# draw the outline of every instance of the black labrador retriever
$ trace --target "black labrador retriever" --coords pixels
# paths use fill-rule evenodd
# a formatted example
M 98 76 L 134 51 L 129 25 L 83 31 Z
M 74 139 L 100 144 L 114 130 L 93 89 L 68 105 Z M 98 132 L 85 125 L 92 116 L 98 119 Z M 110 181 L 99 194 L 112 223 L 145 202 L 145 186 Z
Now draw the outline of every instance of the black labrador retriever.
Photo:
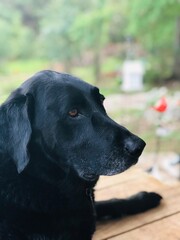
M 137 162 L 145 146 L 144 141 L 110 119 L 106 113 L 103 104 L 104 96 L 100 94 L 98 88 L 90 85 L 71 75 L 49 71 L 41 71 L 25 82 L 21 87 L 14 91 L 0 108 L 0 240 L 91 240 L 95 229 L 96 219 L 120 217 L 124 215 L 133 214 L 145 211 L 159 205 L 162 196 L 155 193 L 141 192 L 127 199 L 117 199 L 95 203 L 93 189 L 100 175 L 114 175 L 124 171 Z

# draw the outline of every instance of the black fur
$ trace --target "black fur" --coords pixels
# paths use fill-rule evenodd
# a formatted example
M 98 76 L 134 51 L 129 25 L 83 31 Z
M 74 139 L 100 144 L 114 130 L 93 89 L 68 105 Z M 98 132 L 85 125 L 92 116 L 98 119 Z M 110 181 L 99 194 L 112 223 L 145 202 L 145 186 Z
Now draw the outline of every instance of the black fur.
M 113 121 L 107 115 L 102 103 L 104 98 L 100 93 L 98 89 L 70 75 L 51 71 L 42 71 L 25 82 L 20 88 L 13 92 L 7 100 L 0 108 L 0 240 L 90 240 L 95 230 L 96 218 L 115 217 L 142 212 L 158 205 L 161 198 L 158 194 L 142 192 L 128 199 L 117 199 L 95 203 L 93 189 L 100 175 L 113 175 L 124 171 L 137 162 L 138 158 L 141 154 L 145 145 L 144 141 Z

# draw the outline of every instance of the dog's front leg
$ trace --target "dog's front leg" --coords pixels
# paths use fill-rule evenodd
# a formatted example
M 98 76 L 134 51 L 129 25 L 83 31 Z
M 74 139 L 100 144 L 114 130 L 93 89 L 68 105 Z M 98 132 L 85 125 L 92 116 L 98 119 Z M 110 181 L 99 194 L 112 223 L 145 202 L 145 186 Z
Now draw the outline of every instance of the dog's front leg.
M 126 199 L 112 199 L 105 201 L 103 201 L 95 202 L 95 207 L 97 216 L 97 220 L 99 220 L 105 218 L 114 218 L 121 217 L 127 215 L 135 214 L 143 212 L 155 207 L 159 205 L 162 198 L 159 194 L 152 192 L 140 192 Z

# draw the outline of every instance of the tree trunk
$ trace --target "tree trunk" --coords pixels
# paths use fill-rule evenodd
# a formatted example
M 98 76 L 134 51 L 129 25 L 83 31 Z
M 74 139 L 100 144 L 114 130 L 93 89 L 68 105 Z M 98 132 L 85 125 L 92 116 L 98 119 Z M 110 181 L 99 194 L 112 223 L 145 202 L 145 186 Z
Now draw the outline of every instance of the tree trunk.
M 173 74 L 175 78 L 180 80 L 180 17 L 177 17 L 176 22 L 176 28 L 175 43 L 174 61 L 173 72 Z
M 94 53 L 93 67 L 94 69 L 95 85 L 96 84 L 100 81 L 101 74 L 101 70 L 100 57 L 100 51 L 96 49 Z
M 65 72 L 70 74 L 72 69 L 72 64 L 70 60 L 65 60 L 64 63 L 64 70 Z

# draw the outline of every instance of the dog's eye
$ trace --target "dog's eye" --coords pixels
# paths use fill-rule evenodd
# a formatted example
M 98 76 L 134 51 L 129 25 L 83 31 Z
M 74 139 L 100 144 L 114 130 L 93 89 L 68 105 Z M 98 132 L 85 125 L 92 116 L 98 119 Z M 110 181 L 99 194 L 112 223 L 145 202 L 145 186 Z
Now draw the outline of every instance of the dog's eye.
M 77 117 L 79 113 L 77 109 L 73 109 L 68 112 L 68 113 L 70 117 Z

